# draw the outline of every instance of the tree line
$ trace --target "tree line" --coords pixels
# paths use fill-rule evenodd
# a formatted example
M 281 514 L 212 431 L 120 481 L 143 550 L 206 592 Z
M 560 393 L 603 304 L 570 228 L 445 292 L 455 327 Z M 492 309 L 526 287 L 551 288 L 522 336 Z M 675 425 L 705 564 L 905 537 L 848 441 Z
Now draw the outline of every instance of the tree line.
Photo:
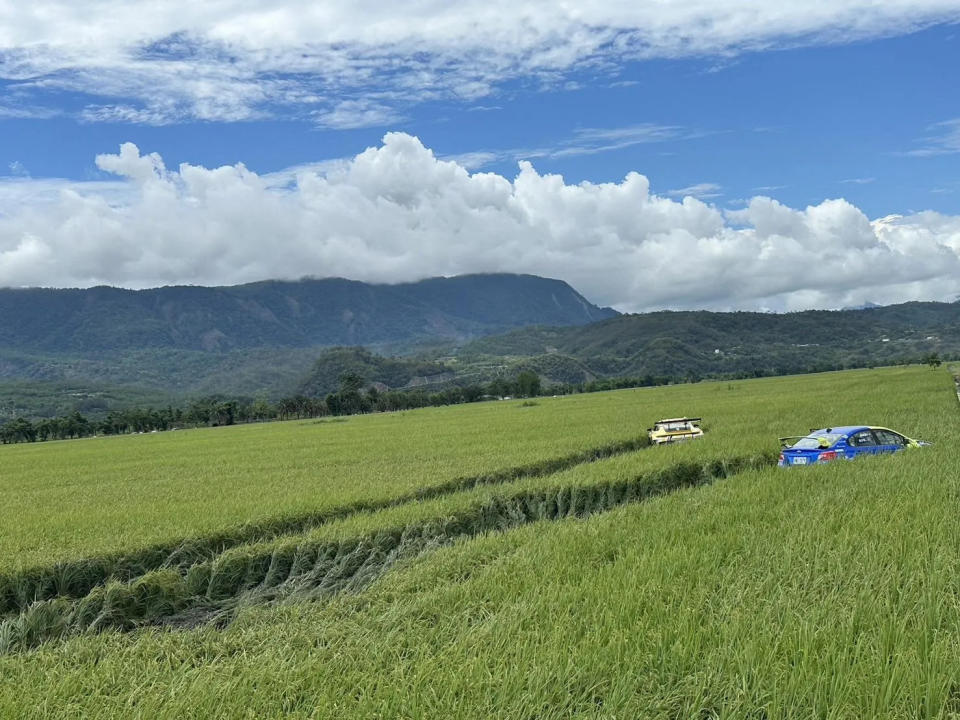
M 181 428 L 220 426 L 244 423 L 339 416 L 443 406 L 509 398 L 529 398 L 547 394 L 558 395 L 667 384 L 678 380 L 666 377 L 611 378 L 576 384 L 553 384 L 546 387 L 534 371 L 523 371 L 513 378 L 499 377 L 486 384 L 472 384 L 431 391 L 420 389 L 391 390 L 368 384 L 362 376 L 349 372 L 341 376 L 339 390 L 324 397 L 292 396 L 273 402 L 260 398 L 229 397 L 213 395 L 198 399 L 184 407 L 136 408 L 110 411 L 98 418 L 89 418 L 77 411 L 61 417 L 35 420 L 20 417 L 0 425 L 0 440 L 3 444 L 163 431 Z
M 214 395 L 196 400 L 184 407 L 114 409 L 100 418 L 89 418 L 77 411 L 65 416 L 35 420 L 19 417 L 0 425 L 0 440 L 3 444 L 162 431 L 180 428 L 231 425 L 243 423 L 336 416 L 402 410 L 474 402 L 505 397 L 532 397 L 542 393 L 542 383 L 537 373 L 523 372 L 513 379 L 497 379 L 486 385 L 472 385 L 429 392 L 424 390 L 382 390 L 355 373 L 345 373 L 341 378 L 339 390 L 322 398 L 299 395 L 282 398 L 274 403 L 262 398 L 229 397 Z M 551 388 L 551 393 L 577 391 L 571 388 Z
M 454 386 L 441 390 L 382 390 L 356 373 L 348 372 L 341 376 L 339 390 L 322 398 L 297 395 L 270 402 L 266 399 L 236 398 L 214 395 L 195 400 L 185 407 L 137 408 L 110 411 L 98 419 L 88 418 L 77 411 L 65 416 L 31 421 L 20 417 L 0 425 L 0 440 L 3 444 L 162 431 L 180 428 L 231 425 L 243 423 L 338 416 L 414 409 L 510 398 L 529 398 L 544 395 L 560 395 L 662 385 L 680 382 L 697 382 L 702 378 L 692 373 L 682 377 L 656 376 L 605 378 L 583 383 L 543 384 L 537 373 L 526 369 L 514 378 L 498 377 L 489 383 Z M 935 352 L 921 359 L 932 368 L 939 367 L 942 361 Z M 757 371 L 735 374 L 737 379 L 773 374 Z

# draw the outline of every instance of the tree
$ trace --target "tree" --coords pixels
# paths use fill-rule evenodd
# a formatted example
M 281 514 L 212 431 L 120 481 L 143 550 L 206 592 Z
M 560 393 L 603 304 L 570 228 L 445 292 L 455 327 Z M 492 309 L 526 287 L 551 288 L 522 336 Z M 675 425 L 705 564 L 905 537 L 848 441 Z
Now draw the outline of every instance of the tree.
M 250 409 L 250 416 L 255 420 L 261 421 L 273 417 L 274 411 L 265 397 L 260 396 L 255 399 Z
M 78 411 L 76 411 L 63 419 L 65 435 L 72 438 L 77 438 L 86 436 L 91 434 L 91 427 L 90 422 Z
M 541 381 L 539 376 L 533 371 L 525 370 L 520 373 L 517 378 L 517 394 L 523 397 L 532 397 L 539 396 L 541 391 Z
M 234 425 L 237 411 L 237 402 L 232 400 L 221 402 L 214 406 L 212 414 L 215 425 Z
M 0 439 L 3 443 L 32 442 L 36 441 L 36 429 L 30 421 L 22 417 L 5 424 L 0 430 Z
M 931 369 L 935 369 L 941 366 L 942 362 L 939 357 L 938 353 L 935 352 L 928 355 L 924 360 L 930 367 Z
M 505 378 L 499 377 L 491 381 L 488 387 L 488 394 L 499 397 L 505 397 L 514 394 L 515 385 Z
M 295 397 L 287 397 L 281 399 L 278 404 L 278 414 L 281 420 L 293 417 L 299 411 L 299 400 Z
M 356 372 L 349 371 L 343 373 L 340 377 L 340 391 L 342 394 L 357 393 L 362 389 L 365 383 L 364 378 Z
M 483 396 L 484 390 L 480 385 L 472 384 L 464 387 L 461 391 L 465 402 L 476 402 Z

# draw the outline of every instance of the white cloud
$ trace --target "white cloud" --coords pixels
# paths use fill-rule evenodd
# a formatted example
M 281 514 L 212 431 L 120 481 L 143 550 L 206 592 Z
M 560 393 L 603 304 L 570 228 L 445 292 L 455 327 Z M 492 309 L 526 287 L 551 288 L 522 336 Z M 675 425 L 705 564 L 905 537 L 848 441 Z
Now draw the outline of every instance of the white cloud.
M 97 166 L 118 178 L 94 183 L 10 178 L 0 181 L 0 285 L 86 286 L 100 284 L 142 287 L 176 283 L 227 284 L 271 278 L 334 276 L 388 282 L 483 271 L 527 272 L 564 279 L 595 301 L 629 311 L 667 307 L 764 308 L 834 307 L 921 298 L 952 299 L 960 290 L 960 217 L 927 212 L 872 221 L 847 201 L 837 198 L 800 210 L 757 196 L 742 209 L 723 211 L 688 194 L 680 201 L 652 194 L 647 177 L 631 172 L 620 182 L 567 184 L 560 175 L 541 174 L 526 161 L 513 179 L 490 173 L 472 173 L 456 162 L 438 159 L 414 137 L 390 132 L 380 146 L 369 148 L 352 159 L 302 166 L 262 177 L 239 165 L 208 169 L 187 164 L 168 169 L 161 158 L 125 143 L 117 154 L 97 155 Z
M 448 161 L 454 162 L 470 172 L 486 166 L 503 158 L 500 154 L 492 152 L 480 151 L 476 151 L 445 156 L 441 159 Z
M 955 183 L 950 183 L 937 187 L 931 188 L 930 192 L 936 194 L 951 194 L 960 190 L 960 182 Z
M 154 104 L 149 108 L 140 108 L 129 105 L 89 105 L 79 112 L 80 119 L 87 122 L 124 123 L 129 123 L 160 126 L 175 123 L 182 116 L 173 105 L 165 109 Z
M 688 196 L 700 199 L 710 199 L 722 196 L 721 185 L 714 183 L 700 183 L 682 188 L 670 190 L 666 193 L 672 197 L 679 197 L 683 198 Z
M 902 154 L 915 157 L 926 157 L 939 155 L 960 153 L 960 117 L 950 120 L 941 122 L 928 127 L 929 134 L 919 142 L 923 146 Z
M 46 91 L 71 90 L 102 98 L 82 114 L 88 121 L 119 120 L 157 124 L 193 119 L 231 121 L 249 119 L 280 106 L 337 120 L 338 103 L 376 90 L 383 105 L 401 113 L 405 104 L 444 96 L 475 104 L 509 79 L 528 78 L 543 87 L 565 87 L 570 69 L 587 69 L 615 78 L 624 60 L 705 56 L 726 61 L 741 52 L 818 43 L 838 43 L 911 32 L 935 23 L 960 19 L 958 0 L 838 0 L 828 3 L 758 3 L 754 0 L 680 0 L 559 4 L 546 0 L 465 0 L 455 3 L 427 0 L 413 4 L 372 0 L 285 0 L 266 4 L 235 0 L 208 2 L 171 1 L 147 4 L 112 0 L 0 0 L 0 76 L 40 100 Z
M 49 119 L 59 114 L 59 112 L 51 108 L 14 104 L 6 104 L 0 103 L 0 119 Z
M 368 100 L 345 100 L 340 102 L 330 111 L 316 113 L 315 118 L 320 126 L 338 129 L 348 129 L 385 126 L 401 121 L 402 117 L 389 107 L 380 103 Z
M 681 128 L 674 126 L 665 126 L 645 123 L 619 128 L 584 128 L 576 131 L 573 138 L 565 142 L 563 147 L 548 150 L 531 152 L 528 157 L 544 156 L 554 158 L 594 154 L 619 150 L 641 144 L 657 143 L 681 138 Z M 693 133 L 686 135 L 687 139 L 700 135 Z
M 568 157 L 601 154 L 643 144 L 695 139 L 707 135 L 705 131 L 690 131 L 678 126 L 667 126 L 650 123 L 645 123 L 615 128 L 582 128 L 575 130 L 571 136 L 560 140 L 553 145 L 530 148 L 514 148 L 478 151 L 455 156 L 449 158 L 459 161 L 468 169 L 475 169 L 497 161 L 534 160 L 544 158 L 553 160 Z

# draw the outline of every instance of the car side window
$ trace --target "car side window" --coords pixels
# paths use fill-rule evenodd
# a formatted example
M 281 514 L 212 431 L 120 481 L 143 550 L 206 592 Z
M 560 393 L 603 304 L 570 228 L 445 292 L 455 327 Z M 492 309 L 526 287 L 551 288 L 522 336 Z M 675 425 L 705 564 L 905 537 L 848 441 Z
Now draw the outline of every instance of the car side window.
M 883 445 L 892 445 L 901 446 L 905 444 L 903 437 L 891 431 L 885 430 L 877 430 L 875 432 L 878 438 L 879 443 Z
M 870 430 L 866 430 L 857 433 L 851 436 L 848 441 L 851 446 L 858 447 L 874 446 L 876 443 L 873 434 Z

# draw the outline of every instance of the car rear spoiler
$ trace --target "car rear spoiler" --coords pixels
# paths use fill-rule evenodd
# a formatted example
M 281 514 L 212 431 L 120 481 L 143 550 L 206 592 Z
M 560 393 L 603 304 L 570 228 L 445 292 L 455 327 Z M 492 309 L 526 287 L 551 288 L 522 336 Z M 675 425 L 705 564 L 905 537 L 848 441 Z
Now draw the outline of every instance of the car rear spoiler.
M 789 441 L 802 439 L 811 436 L 806 435 L 804 436 L 792 436 L 779 438 L 780 443 L 782 448 L 790 447 Z M 818 440 L 819 440 L 818 444 L 820 448 L 824 448 L 829 447 L 829 441 L 824 437 L 819 437 Z
M 799 440 L 807 436 L 789 436 L 787 437 L 782 437 L 778 439 L 781 445 L 781 447 L 786 448 L 791 444 L 787 441 Z

